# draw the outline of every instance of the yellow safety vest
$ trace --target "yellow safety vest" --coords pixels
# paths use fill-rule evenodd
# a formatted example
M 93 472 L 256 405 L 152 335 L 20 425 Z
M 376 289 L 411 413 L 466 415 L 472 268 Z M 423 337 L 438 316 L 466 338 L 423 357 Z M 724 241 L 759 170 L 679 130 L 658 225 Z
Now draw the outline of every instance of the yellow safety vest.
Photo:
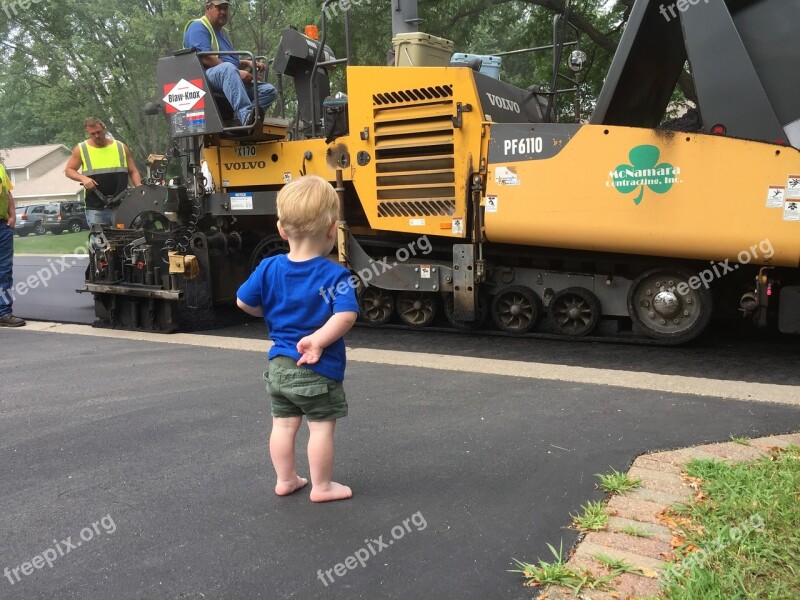
M 87 142 L 83 142 L 79 145 L 82 163 L 82 170 L 83 174 L 88 176 L 109 173 L 128 173 L 127 157 L 125 152 L 124 145 L 120 142 L 115 140 L 111 143 L 101 148 L 90 146 Z
M 79 144 L 82 163 L 82 173 L 87 176 L 118 173 L 128 173 L 127 157 L 124 146 L 121 142 L 114 140 L 112 143 L 100 148 L 92 146 L 85 142 Z M 86 199 L 86 190 L 84 190 L 84 199 Z
M 13 186 L 5 170 L 4 166 L 0 163 L 0 220 L 5 220 L 10 217 L 9 210 L 9 193 Z
M 206 16 L 204 16 L 201 18 L 192 20 L 187 23 L 184 30 L 184 41 L 189 26 L 194 22 L 200 22 L 208 31 L 211 37 L 211 47 L 213 51 L 218 52 L 220 49 L 219 44 L 215 30 Z

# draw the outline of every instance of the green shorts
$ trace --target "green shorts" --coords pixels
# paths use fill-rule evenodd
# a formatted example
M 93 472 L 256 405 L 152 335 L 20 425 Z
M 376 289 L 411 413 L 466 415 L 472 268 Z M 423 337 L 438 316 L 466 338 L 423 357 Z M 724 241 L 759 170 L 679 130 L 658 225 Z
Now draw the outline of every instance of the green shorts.
M 271 398 L 271 413 L 273 417 L 285 418 L 305 415 L 309 421 L 324 421 L 338 419 L 347 416 L 348 408 L 342 382 L 335 381 L 304 367 L 298 367 L 294 359 L 284 356 L 278 356 L 270 361 L 268 371 L 264 373 L 264 378 L 267 382 L 266 388 Z

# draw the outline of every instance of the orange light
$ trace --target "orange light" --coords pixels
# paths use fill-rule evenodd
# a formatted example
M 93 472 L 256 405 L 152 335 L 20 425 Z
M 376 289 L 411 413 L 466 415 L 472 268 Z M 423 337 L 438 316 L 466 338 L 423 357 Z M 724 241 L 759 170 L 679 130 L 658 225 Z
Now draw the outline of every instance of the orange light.
M 116 224 L 116 228 L 119 229 L 124 229 L 125 227 L 125 225 L 121 223 L 117 223 L 119 224 Z
M 313 25 L 305 25 L 305 35 L 310 38 L 316 40 L 318 39 L 318 30 L 317 26 Z

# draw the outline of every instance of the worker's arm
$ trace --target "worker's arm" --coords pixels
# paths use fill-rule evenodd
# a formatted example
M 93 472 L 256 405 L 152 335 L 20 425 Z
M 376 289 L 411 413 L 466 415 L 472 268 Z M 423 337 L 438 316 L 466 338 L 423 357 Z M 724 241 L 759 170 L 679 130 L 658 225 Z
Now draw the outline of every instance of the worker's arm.
M 310 335 L 303 338 L 297 343 L 297 351 L 302 355 L 297 365 L 308 364 L 314 364 L 318 362 L 324 349 L 343 336 L 352 328 L 359 314 L 353 311 L 345 311 L 333 314 L 323 326 Z
M 65 170 L 65 176 L 80 183 L 88 190 L 95 189 L 97 185 L 96 181 L 78 172 L 82 165 L 79 146 L 76 146 L 70 158 L 67 163 Z
M 211 37 L 208 31 L 201 25 L 196 26 L 192 23 L 189 27 L 184 38 L 184 47 L 188 48 L 192 48 L 198 52 L 211 52 Z M 207 69 L 217 66 L 223 63 L 219 56 L 209 55 L 200 57 L 202 65 Z M 239 69 L 239 74 L 245 84 L 252 83 L 252 75 L 243 69 Z M 244 61 L 240 61 L 240 66 L 245 66 L 241 63 L 247 63 L 246 69 L 252 66 L 249 60 Z
M 123 145 L 125 150 L 127 163 L 128 167 L 128 173 L 130 180 L 134 187 L 138 187 L 142 184 L 141 177 L 139 172 L 132 157 L 131 153 L 127 145 Z
M 8 195 L 8 204 L 9 216 L 6 223 L 9 228 L 13 229 L 15 225 L 16 218 L 15 209 L 15 204 L 13 196 L 9 190 Z

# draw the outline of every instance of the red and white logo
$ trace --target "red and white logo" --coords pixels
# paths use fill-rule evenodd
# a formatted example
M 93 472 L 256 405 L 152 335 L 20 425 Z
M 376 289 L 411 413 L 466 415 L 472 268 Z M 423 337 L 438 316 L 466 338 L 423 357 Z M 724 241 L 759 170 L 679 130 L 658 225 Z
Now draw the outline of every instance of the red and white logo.
M 203 83 L 202 79 L 197 79 L 189 81 L 182 79 L 176 84 L 168 84 L 164 86 L 164 91 L 165 95 L 163 99 L 167 113 L 184 112 L 195 108 L 198 109 L 204 108 L 204 97 L 207 93 L 202 89 Z

